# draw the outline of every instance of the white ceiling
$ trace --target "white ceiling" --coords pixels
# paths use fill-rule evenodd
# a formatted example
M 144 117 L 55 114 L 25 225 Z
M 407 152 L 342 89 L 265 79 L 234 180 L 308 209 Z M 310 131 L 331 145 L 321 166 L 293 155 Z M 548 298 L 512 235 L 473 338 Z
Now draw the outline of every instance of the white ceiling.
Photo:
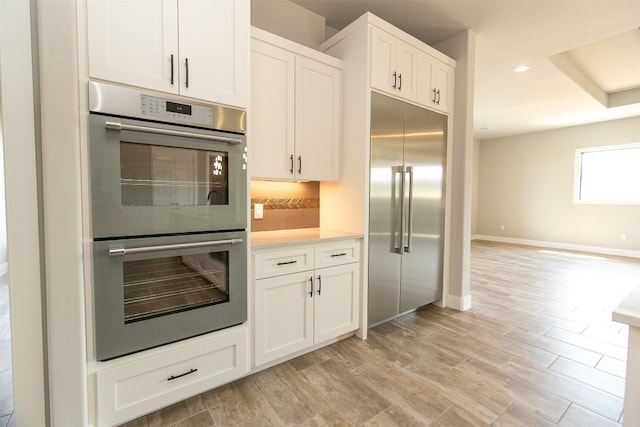
M 630 73 L 629 67 L 640 66 L 640 36 L 636 30 L 640 27 L 640 0 L 507 0 L 497 1 L 475 0 L 292 0 L 298 4 L 326 18 L 327 25 L 340 30 L 368 10 L 429 44 L 435 44 L 466 29 L 472 29 L 477 35 L 474 129 L 476 138 L 485 139 L 640 115 L 640 68 Z M 609 91 L 626 91 L 613 102 L 608 102 Z M 514 68 L 522 64 L 532 67 L 526 73 L 514 73 Z M 605 47 L 598 43 L 615 36 L 620 36 Z M 611 46 L 620 46 L 624 51 L 616 57 Z M 621 105 L 609 108 L 605 105 Z

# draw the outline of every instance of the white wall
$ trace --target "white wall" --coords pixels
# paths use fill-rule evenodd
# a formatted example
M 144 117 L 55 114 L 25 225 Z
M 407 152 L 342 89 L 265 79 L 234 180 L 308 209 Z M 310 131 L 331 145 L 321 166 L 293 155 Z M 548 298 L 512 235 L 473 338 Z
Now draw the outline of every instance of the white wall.
M 4 155 L 3 150 L 4 143 L 2 135 L 2 124 L 0 119 L 0 276 L 4 275 L 8 270 L 7 236 L 6 227 L 6 204 L 4 176 Z
M 472 237 L 478 233 L 478 205 L 480 178 L 480 140 L 474 140 L 473 147 L 473 174 L 472 197 L 472 209 L 471 232 Z
M 84 299 L 81 193 L 80 138 L 80 98 L 76 1 L 37 0 L 38 12 L 39 73 L 42 139 L 42 177 L 43 229 L 44 238 L 48 343 L 47 347 L 50 412 L 51 426 L 82 426 L 88 423 L 88 411 Z
M 310 11 L 292 2 L 279 0 L 251 0 L 251 25 L 293 41 L 315 49 L 326 39 L 325 18 Z
M 478 234 L 501 239 L 516 239 L 570 245 L 584 249 L 628 255 L 640 254 L 640 205 L 589 205 L 573 203 L 575 152 L 577 148 L 640 142 L 640 117 L 510 137 L 480 141 L 479 163 Z M 623 233 L 627 234 L 627 241 L 621 241 L 619 236 Z M 504 225 L 504 230 L 500 230 L 500 225 Z
M 448 279 L 449 296 L 446 304 L 462 311 L 471 308 L 470 269 L 470 253 L 472 206 L 473 158 L 473 118 L 476 42 L 476 33 L 469 29 L 442 42 L 434 47 L 456 60 L 454 113 L 453 114 L 452 141 L 448 153 L 447 190 L 448 228 L 449 243 L 445 250 L 445 275 Z
M 37 170 L 37 136 L 35 131 L 32 48 L 31 43 L 31 2 L 14 0 L 0 0 L 0 107 L 4 148 L 8 238 L 8 255 L 10 286 L 10 302 L 15 426 L 44 426 L 46 422 L 45 346 L 43 340 L 41 257 Z

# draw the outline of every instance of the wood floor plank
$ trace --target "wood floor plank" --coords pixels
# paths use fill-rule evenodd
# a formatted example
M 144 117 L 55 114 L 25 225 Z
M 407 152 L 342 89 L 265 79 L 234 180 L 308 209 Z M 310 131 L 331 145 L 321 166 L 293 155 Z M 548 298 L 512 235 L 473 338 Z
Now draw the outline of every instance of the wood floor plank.
M 326 398 L 332 408 L 336 409 L 341 415 L 354 425 L 359 425 L 369 420 L 390 407 L 391 403 L 352 374 L 346 364 L 332 359 L 308 368 L 301 372 L 309 383 Z
M 310 419 L 299 425 L 301 427 L 350 427 L 353 425 L 351 423 L 335 410 L 330 410 L 322 414 L 317 415 Z
M 535 384 L 515 378 L 501 369 L 474 359 L 468 359 L 456 367 L 455 370 L 460 371 L 463 376 L 478 377 L 484 378 L 486 382 L 494 387 L 495 389 L 503 391 L 513 403 L 535 415 L 553 422 L 558 422 L 569 406 L 571 402 L 556 395 L 539 389 Z
M 182 401 L 153 413 L 146 416 L 146 427 L 165 427 L 177 423 L 193 416 L 207 410 L 207 408 L 201 395 L 197 395 L 189 399 Z
M 453 368 L 447 369 L 446 365 L 440 365 L 428 359 L 422 359 L 406 368 L 421 378 L 426 386 L 452 402 L 464 402 L 464 409 L 472 413 L 484 422 L 489 424 L 496 420 L 512 403 L 504 391 L 497 390 L 486 383 L 486 378 L 479 376 L 467 376 Z
M 419 427 L 425 425 L 418 422 L 399 408 L 395 406 L 392 406 L 376 416 L 362 425 L 362 427 Z
M 281 420 L 286 424 L 297 424 L 329 410 L 329 405 L 322 395 L 315 389 L 293 368 L 285 363 L 273 367 L 253 375 L 251 380 L 257 389 L 270 405 Z
M 626 378 L 626 362 L 606 356 L 603 357 L 596 367 L 600 370 L 622 378 Z
M 433 334 L 431 341 L 436 345 L 454 352 L 456 351 L 464 354 L 468 357 L 472 357 L 486 362 L 493 365 L 499 366 L 509 361 L 512 355 L 493 346 L 484 342 L 467 337 L 458 335 L 454 333 L 448 333 L 443 330 Z
M 209 411 L 204 411 L 185 419 L 173 425 L 176 427 L 210 427 L 214 425 L 214 422 Z
M 460 427 L 479 427 L 490 426 L 487 423 L 478 418 L 478 417 L 459 407 L 454 405 L 437 419 L 430 427 L 449 427 L 453 426 Z
M 360 380 L 387 400 L 423 425 L 427 425 L 435 420 L 451 406 L 451 402 L 445 399 L 429 388 L 421 381 L 414 376 L 402 369 L 394 369 L 394 365 L 384 361 L 373 361 L 358 368 L 354 372 Z
M 541 389 L 557 395 L 614 421 L 618 420 L 622 412 L 623 406 L 623 399 L 588 385 L 584 383 L 549 370 L 532 365 L 525 361 L 514 358 L 510 363 L 502 367 L 506 374 L 511 376 L 536 385 Z
M 544 334 L 559 341 L 574 345 L 600 354 L 607 355 L 616 359 L 626 361 L 627 353 L 626 347 L 620 346 L 579 334 L 572 333 L 567 331 L 555 328 L 552 328 Z
M 554 339 L 554 338 L 544 335 L 533 334 L 527 331 L 518 328 L 509 332 L 507 336 L 538 348 L 567 358 L 590 366 L 595 366 L 603 356 L 596 352 L 585 349 L 578 346 Z
M 474 330 L 477 328 L 482 328 L 493 331 L 495 334 L 503 335 L 509 332 L 513 327 L 503 321 L 497 321 L 485 315 L 481 311 L 470 310 L 462 312 L 451 308 L 428 305 L 418 310 L 416 314 L 419 316 L 426 316 L 427 313 L 434 313 L 446 317 L 454 322 L 458 322 L 463 319 L 466 323 L 474 326 Z
M 625 380 L 619 377 L 591 367 L 560 357 L 549 367 L 550 370 L 585 383 L 599 389 L 624 399 L 625 385 Z
M 559 357 L 555 354 L 538 348 L 521 341 L 512 338 L 508 336 L 499 335 L 482 327 L 476 330 L 473 335 L 473 339 L 481 341 L 488 345 L 491 345 L 514 356 L 516 356 L 544 367 L 547 367 Z
M 564 427 L 583 427 L 587 426 L 608 427 L 619 427 L 620 424 L 585 409 L 577 405 L 572 405 L 558 425 Z
M 523 409 L 516 404 L 512 404 L 492 425 L 492 427 L 512 427 L 516 426 L 531 427 L 552 427 L 558 425 L 540 417 L 528 410 Z
M 245 378 L 223 386 L 213 390 L 208 391 L 202 394 L 203 399 L 217 425 L 227 425 L 240 424 L 258 418 L 272 421 L 268 424 L 273 425 L 283 424 L 271 407 L 249 378 Z

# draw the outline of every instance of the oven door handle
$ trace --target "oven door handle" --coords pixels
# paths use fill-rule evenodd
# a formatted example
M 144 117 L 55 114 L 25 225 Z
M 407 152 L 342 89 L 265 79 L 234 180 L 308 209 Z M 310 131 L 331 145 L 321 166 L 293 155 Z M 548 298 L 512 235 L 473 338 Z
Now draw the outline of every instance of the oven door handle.
M 180 137 L 193 138 L 208 140 L 233 144 L 241 144 L 243 141 L 239 138 L 227 137 L 212 135 L 202 134 L 194 132 L 190 132 L 158 128 L 143 126 L 124 124 L 117 122 L 105 121 L 105 128 L 110 130 L 127 131 L 139 132 L 156 134 Z
M 109 249 L 108 254 L 110 257 L 115 256 L 121 256 L 133 254 L 153 252 L 180 249 L 196 248 L 209 246 L 233 245 L 242 243 L 244 240 L 237 238 L 233 238 L 231 239 L 188 243 L 163 245 L 143 247 L 126 248 L 123 246 L 114 247 Z

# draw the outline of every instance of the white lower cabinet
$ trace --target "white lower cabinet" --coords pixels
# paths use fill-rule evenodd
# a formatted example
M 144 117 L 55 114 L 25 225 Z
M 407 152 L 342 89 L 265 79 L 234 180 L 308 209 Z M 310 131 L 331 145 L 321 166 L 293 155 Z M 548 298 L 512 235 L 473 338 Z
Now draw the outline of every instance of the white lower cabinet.
M 247 356 L 247 333 L 245 325 L 174 344 L 99 364 L 96 370 L 97 426 L 114 426 L 229 382 L 246 375 L 248 371 Z
M 359 242 L 347 242 L 283 251 L 273 251 L 256 253 L 254 258 L 255 274 L 254 288 L 255 302 L 255 344 L 254 353 L 256 366 L 282 358 L 341 335 L 355 330 L 359 327 L 360 283 Z M 303 257 L 308 261 L 310 249 L 316 256 L 304 265 L 305 271 L 289 272 L 301 268 L 298 261 Z M 280 271 L 264 267 L 280 264 Z

